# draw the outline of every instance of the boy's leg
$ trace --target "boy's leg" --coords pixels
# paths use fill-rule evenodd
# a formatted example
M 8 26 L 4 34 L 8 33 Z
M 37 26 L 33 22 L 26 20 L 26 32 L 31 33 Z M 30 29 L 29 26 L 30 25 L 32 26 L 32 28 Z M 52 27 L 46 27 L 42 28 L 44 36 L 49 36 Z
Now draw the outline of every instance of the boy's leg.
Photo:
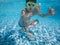
M 28 28 L 31 28 L 40 22 L 37 20 L 35 20 L 29 24 Z
M 31 39 L 35 37 L 34 35 L 29 32 L 27 32 L 25 33 L 29 36 L 28 37 L 32 38 Z
M 35 36 L 29 32 L 30 27 L 31 28 L 38 23 L 40 22 L 37 20 L 35 20 L 31 23 L 30 23 L 28 27 L 24 27 L 22 31 L 25 32 L 26 32 L 26 33 L 30 38 L 34 38 Z
M 34 20 L 32 23 L 31 22 L 27 28 L 26 26 L 26 32 L 27 30 L 26 34 L 31 38 L 34 38 L 35 36 L 29 32 L 30 27 L 31 28 L 38 23 L 40 22 L 38 20 Z
M 33 37 L 34 39 L 34 35 L 29 32 L 29 29 L 27 29 L 28 27 L 24 28 L 23 27 L 21 31 L 26 33 L 28 36 L 28 37 L 32 39 Z

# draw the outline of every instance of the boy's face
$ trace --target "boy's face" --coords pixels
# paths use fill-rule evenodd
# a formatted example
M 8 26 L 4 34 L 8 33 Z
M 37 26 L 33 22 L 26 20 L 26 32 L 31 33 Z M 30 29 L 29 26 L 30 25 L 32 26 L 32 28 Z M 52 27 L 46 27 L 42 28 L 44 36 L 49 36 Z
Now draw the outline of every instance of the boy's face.
M 30 10 L 34 9 L 35 5 L 35 3 L 33 2 L 27 2 L 27 8 L 31 9 Z

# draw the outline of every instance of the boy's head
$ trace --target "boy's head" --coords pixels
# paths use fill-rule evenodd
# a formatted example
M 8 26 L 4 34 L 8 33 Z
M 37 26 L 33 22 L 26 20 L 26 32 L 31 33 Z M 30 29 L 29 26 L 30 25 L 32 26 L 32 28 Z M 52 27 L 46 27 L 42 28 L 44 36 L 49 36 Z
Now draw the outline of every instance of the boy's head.
M 26 4 L 28 2 L 32 2 L 36 3 L 36 0 L 26 0 Z
M 37 0 L 26 0 L 26 6 L 30 9 L 34 9 L 36 1 Z

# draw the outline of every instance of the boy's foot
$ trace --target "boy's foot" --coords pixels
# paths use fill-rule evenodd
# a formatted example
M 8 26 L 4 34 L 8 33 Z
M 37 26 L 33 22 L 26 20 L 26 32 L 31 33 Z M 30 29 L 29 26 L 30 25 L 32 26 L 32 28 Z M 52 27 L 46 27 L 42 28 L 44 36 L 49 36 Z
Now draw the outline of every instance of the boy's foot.
M 27 34 L 29 38 L 33 39 L 35 36 L 32 34 L 28 32 L 25 33 Z

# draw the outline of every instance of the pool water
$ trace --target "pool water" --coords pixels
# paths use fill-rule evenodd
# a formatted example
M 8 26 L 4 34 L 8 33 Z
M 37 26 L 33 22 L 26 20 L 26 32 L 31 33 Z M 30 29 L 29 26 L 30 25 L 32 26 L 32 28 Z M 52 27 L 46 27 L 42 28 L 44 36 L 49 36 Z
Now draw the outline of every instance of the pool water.
M 40 0 L 37 0 L 37 1 L 36 5 L 40 3 L 41 5 L 41 12 L 45 14 L 46 13 L 48 12 L 48 7 L 50 7 L 50 6 L 55 9 L 55 13 L 56 12 L 54 16 L 50 16 L 45 18 L 40 17 L 37 15 L 32 17 L 31 19 L 32 21 L 36 19 L 40 20 L 39 21 L 39 24 L 38 24 L 32 28 L 30 29 L 30 33 L 34 34 L 35 36 L 35 38 L 33 39 L 29 38 L 26 34 L 25 32 L 21 32 L 21 27 L 19 27 L 18 22 L 20 18 L 21 14 L 21 10 L 26 7 L 26 5 L 25 0 L 0 0 L 0 45 L 60 45 L 60 5 L 59 0 L 46 0 L 48 1 L 42 0 L 44 1 Z

